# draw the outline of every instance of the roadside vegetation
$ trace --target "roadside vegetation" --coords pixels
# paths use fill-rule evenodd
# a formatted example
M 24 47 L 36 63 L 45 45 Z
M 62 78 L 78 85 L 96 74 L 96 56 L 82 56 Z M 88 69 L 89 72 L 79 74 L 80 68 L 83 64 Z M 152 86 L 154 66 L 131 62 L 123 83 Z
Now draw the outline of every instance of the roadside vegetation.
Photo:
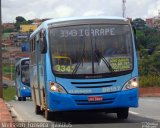
M 7 64 L 3 64 L 2 70 L 3 76 L 3 77 L 7 77 L 7 78 L 11 79 L 11 76 L 13 80 L 14 78 L 15 70 L 15 66 L 13 65 Z
M 5 101 L 8 101 L 13 100 L 16 94 L 16 90 L 14 86 L 10 86 L 7 88 L 3 89 L 3 97 Z
M 137 27 L 136 29 L 137 41 L 138 59 L 139 70 L 140 78 L 140 87 L 148 87 L 159 86 L 160 88 L 160 30 L 147 27 L 144 25 L 142 25 L 144 23 L 141 23 L 140 27 Z
M 154 75 L 149 75 L 145 76 L 140 76 L 140 87 L 160 87 L 160 76 Z

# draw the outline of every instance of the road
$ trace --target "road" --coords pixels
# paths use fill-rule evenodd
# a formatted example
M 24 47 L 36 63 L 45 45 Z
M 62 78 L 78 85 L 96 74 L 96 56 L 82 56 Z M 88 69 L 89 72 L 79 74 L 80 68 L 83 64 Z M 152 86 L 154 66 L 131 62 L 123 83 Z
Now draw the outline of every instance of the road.
M 140 98 L 139 101 L 139 108 L 131 108 L 130 111 L 129 118 L 126 120 L 118 120 L 116 116 L 116 114 L 96 113 L 85 112 L 63 113 L 55 118 L 54 121 L 49 122 L 53 124 L 58 124 L 58 123 L 75 128 L 124 128 L 129 128 L 127 127 L 134 128 L 142 128 L 142 125 L 147 125 L 147 124 L 151 125 L 155 125 L 157 126 L 153 128 L 160 128 L 160 102 L 160 98 L 154 98 L 149 97 L 145 98 Z M 13 113 L 17 116 L 17 120 L 21 122 L 21 121 L 25 121 L 30 122 L 30 121 L 39 122 L 46 122 L 46 121 L 43 115 L 36 115 L 34 112 L 34 106 L 33 102 L 28 100 L 29 101 L 12 101 L 8 102 L 9 105 Z M 158 126 L 157 124 L 158 121 Z M 152 127 L 147 127 L 150 128 Z

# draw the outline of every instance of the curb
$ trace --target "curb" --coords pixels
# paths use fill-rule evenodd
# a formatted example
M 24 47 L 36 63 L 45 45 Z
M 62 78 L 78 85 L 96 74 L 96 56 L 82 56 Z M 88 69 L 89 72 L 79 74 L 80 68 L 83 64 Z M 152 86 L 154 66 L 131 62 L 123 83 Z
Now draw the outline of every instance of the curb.
M 11 114 L 7 106 L 3 100 L 3 99 L 0 98 L 0 122 L 8 122 L 13 123 L 12 115 Z
M 14 118 L 15 122 L 24 121 L 20 115 L 18 114 L 14 108 L 14 107 L 7 103 L 7 105 L 9 108 L 11 112 L 12 117 L 16 118 L 15 119 Z

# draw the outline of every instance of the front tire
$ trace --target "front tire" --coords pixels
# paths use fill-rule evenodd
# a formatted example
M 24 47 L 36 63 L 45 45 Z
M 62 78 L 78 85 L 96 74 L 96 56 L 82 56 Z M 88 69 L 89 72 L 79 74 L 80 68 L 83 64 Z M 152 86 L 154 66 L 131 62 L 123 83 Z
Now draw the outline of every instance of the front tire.
M 22 97 L 22 101 L 26 101 L 26 97 Z
M 40 106 L 36 105 L 35 109 L 35 113 L 38 115 L 42 113 L 41 108 L 40 110 Z
M 22 101 L 22 97 L 18 97 L 18 101 Z
M 127 119 L 129 114 L 129 108 L 122 108 L 117 111 L 117 115 L 118 119 L 123 119 L 121 120 L 126 119 Z
M 18 97 L 18 101 L 26 101 L 26 97 Z
M 47 120 L 51 120 L 52 118 L 52 114 L 54 114 L 46 109 L 45 110 L 45 119 Z

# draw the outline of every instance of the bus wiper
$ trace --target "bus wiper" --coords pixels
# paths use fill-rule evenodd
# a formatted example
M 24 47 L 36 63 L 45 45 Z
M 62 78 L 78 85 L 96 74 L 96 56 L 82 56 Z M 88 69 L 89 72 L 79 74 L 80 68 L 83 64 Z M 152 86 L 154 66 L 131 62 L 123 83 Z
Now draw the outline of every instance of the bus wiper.
M 81 62 L 83 65 L 83 59 L 85 55 L 85 41 L 84 44 L 81 57 L 80 56 L 80 61 L 78 62 L 73 70 L 72 74 L 76 74 L 80 65 L 81 65 Z M 82 41 L 83 43 L 83 40 Z
M 76 74 L 76 73 L 78 69 L 82 62 L 83 65 L 83 60 L 85 53 L 83 49 L 83 53 L 81 57 L 79 62 L 78 62 L 73 70 L 72 74 Z
M 95 53 L 98 58 L 102 59 L 105 64 L 111 73 L 112 72 L 114 71 L 114 70 L 110 64 L 107 60 L 102 54 L 102 53 L 97 50 L 95 50 Z

